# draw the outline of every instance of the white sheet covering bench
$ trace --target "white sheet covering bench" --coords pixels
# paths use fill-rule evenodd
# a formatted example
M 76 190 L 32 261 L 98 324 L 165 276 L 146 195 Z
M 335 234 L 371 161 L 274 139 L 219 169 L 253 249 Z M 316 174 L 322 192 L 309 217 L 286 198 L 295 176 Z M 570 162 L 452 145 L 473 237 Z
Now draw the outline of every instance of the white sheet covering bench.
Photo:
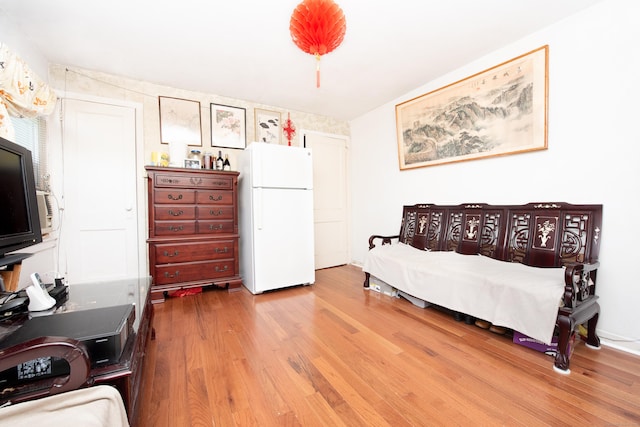
M 451 251 L 424 251 L 402 243 L 374 247 L 368 252 L 363 269 L 394 287 L 422 300 L 485 320 L 497 325 L 512 329 L 549 344 L 552 339 L 560 302 L 564 289 L 564 268 L 540 268 L 502 261 L 479 255 L 464 255 Z

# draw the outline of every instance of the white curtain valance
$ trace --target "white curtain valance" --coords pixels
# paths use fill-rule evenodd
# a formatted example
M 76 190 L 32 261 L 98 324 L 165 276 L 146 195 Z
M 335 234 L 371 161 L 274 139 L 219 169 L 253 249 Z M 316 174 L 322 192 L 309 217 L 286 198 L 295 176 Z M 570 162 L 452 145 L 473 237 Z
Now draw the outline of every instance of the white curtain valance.
M 40 115 L 48 115 L 53 112 L 57 98 L 54 91 L 43 80 L 38 77 L 24 61 L 7 47 L 4 43 L 0 42 L 0 136 L 13 140 L 13 128 L 8 115 L 19 117 L 34 117 Z

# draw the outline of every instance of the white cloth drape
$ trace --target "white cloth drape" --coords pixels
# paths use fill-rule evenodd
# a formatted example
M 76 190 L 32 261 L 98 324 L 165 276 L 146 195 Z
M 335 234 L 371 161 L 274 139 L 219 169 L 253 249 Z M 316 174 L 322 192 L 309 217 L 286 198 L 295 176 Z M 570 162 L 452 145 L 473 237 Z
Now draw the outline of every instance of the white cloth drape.
M 123 401 L 121 396 L 115 388 L 105 385 L 91 387 L 67 392 L 0 408 L 0 425 L 16 427 L 78 426 L 89 427 L 128 427 L 129 423 Z
M 53 112 L 57 98 L 54 91 L 43 80 L 39 78 L 23 60 L 8 48 L 6 44 L 0 42 L 0 136 L 13 141 L 13 127 L 8 116 L 23 117 L 34 117 L 40 115 L 48 115 Z
M 488 321 L 498 326 L 507 327 L 546 343 L 551 343 L 559 307 L 564 290 L 564 268 L 539 268 L 513 262 L 501 261 L 478 255 L 464 255 L 451 251 L 423 251 L 402 243 L 376 246 L 368 252 L 362 269 L 396 288 L 422 300 Z

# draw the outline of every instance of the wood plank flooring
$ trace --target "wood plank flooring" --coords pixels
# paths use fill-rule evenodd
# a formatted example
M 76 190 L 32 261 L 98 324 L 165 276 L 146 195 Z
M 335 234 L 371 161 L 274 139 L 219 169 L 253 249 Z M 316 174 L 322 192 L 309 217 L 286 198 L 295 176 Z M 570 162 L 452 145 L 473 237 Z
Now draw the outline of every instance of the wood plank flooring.
M 571 362 L 571 375 L 563 376 L 552 371 L 553 357 L 513 344 L 510 339 L 455 320 L 450 314 L 432 308 L 420 309 L 407 301 L 362 289 L 363 274 L 358 267 L 345 266 L 317 271 L 315 285 L 286 289 L 255 296 L 246 291 L 205 290 L 202 294 L 171 299 L 154 307 L 156 338 L 147 349 L 137 426 L 372 426 L 505 425 L 509 426 L 640 425 L 640 358 L 611 348 L 595 351 L 577 343 Z

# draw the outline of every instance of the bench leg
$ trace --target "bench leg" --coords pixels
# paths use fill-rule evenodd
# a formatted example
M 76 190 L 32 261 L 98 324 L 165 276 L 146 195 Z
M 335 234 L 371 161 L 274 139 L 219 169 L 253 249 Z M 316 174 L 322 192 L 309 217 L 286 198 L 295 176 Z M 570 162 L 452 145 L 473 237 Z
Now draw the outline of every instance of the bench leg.
M 570 354 L 571 350 L 570 345 L 570 338 L 575 326 L 574 320 L 570 317 L 561 315 L 558 318 L 559 335 L 558 333 L 558 350 L 555 357 L 554 366 L 554 370 L 557 372 L 565 375 L 570 373 L 569 364 Z
M 601 348 L 600 344 L 600 340 L 596 333 L 596 329 L 599 313 L 597 313 L 587 322 L 587 329 L 588 333 L 587 340 L 585 344 L 588 347 L 592 349 L 599 349 Z
M 559 331 L 558 340 L 558 351 L 555 358 L 554 365 L 554 371 L 564 374 L 570 374 L 569 366 L 572 348 L 571 337 L 577 325 L 587 322 L 588 328 L 588 334 L 586 344 L 589 348 L 600 349 L 600 340 L 596 333 L 596 328 L 599 316 L 600 308 L 598 302 L 592 302 L 591 304 L 582 306 L 577 310 L 571 313 L 559 313 L 557 323 Z
M 365 279 L 363 285 L 364 288 L 369 288 L 370 284 L 370 273 L 366 272 L 365 273 Z

